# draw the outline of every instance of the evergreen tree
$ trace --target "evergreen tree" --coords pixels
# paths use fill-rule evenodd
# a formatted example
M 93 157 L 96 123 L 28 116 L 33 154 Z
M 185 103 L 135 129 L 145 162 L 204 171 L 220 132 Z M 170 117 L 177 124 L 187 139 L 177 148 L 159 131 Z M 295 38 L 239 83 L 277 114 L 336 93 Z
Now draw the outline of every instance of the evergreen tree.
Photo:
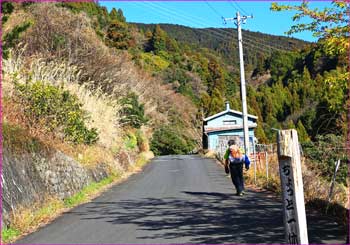
M 3 14 L 2 19 L 2 25 L 4 25 L 7 21 L 9 17 L 9 15 L 13 12 L 14 8 L 13 4 L 10 2 L 2 2 L 0 3 L 1 5 L 1 13 Z
M 106 38 L 109 45 L 118 49 L 128 49 L 132 42 L 132 38 L 129 31 L 127 24 L 120 22 L 116 20 L 112 20 L 107 30 L 107 36 Z
M 210 115 L 210 103 L 211 99 L 207 92 L 204 92 L 201 94 L 200 105 L 203 111 L 204 116 L 206 117 Z
M 304 143 L 310 141 L 309 135 L 308 135 L 306 130 L 304 126 L 301 121 L 300 119 L 297 124 L 297 128 L 296 129 L 298 133 L 298 138 L 300 143 Z
M 264 56 L 260 51 L 257 55 L 257 60 L 256 62 L 252 62 L 252 63 L 256 63 L 256 67 L 252 73 L 251 77 L 256 77 L 256 76 L 264 74 L 265 70 L 265 58 Z
M 220 91 L 221 97 L 222 97 L 225 92 L 225 83 L 222 69 L 218 63 L 218 62 L 212 59 L 212 60 L 209 61 L 208 66 L 209 75 L 207 79 L 208 89 L 208 93 L 209 95 L 213 95 L 215 88 L 219 93 Z
M 295 125 L 293 121 L 291 120 L 289 120 L 286 125 L 286 128 L 289 129 L 295 129 Z
M 258 121 L 257 123 L 257 127 L 255 129 L 255 135 L 258 140 L 259 143 L 265 144 L 269 141 L 268 140 L 266 136 L 262 126 L 261 127 L 261 122 Z
M 153 32 L 151 42 L 151 47 L 155 54 L 159 54 L 160 51 L 165 51 L 166 49 L 166 42 L 167 36 L 165 32 L 161 29 L 159 25 L 156 25 L 156 26 Z
M 121 120 L 121 123 L 132 126 L 134 128 L 139 128 L 143 125 L 147 124 L 147 123 L 149 119 L 145 116 L 144 111 L 144 105 L 139 103 L 138 98 L 138 96 L 134 93 L 129 93 L 127 97 L 126 97 L 121 100 L 121 104 L 123 105 L 123 109 L 121 111 L 121 115 L 123 116 Z
M 118 9 L 118 13 L 117 11 L 118 15 L 118 20 L 122 22 L 126 22 L 126 18 L 124 16 L 122 9 Z
M 209 111 L 209 115 L 212 115 L 217 113 L 223 110 L 224 108 L 224 100 L 222 96 L 222 92 L 215 88 L 213 92 L 211 97 Z
M 118 13 L 116 9 L 114 8 L 113 7 L 110 13 L 110 16 L 111 20 L 118 20 Z

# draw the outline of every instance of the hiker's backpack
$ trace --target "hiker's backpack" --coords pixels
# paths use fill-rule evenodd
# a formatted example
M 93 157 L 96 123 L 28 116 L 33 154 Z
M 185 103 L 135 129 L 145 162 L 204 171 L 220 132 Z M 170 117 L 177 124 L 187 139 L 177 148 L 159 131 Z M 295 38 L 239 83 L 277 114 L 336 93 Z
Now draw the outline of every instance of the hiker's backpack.
M 231 150 L 230 148 L 230 153 L 233 158 L 236 158 L 241 159 L 243 155 L 242 154 L 239 148 L 235 149 L 233 149 Z
M 243 160 L 243 155 L 238 147 L 235 149 L 230 149 L 229 158 L 229 162 L 232 163 L 242 163 L 244 159 Z

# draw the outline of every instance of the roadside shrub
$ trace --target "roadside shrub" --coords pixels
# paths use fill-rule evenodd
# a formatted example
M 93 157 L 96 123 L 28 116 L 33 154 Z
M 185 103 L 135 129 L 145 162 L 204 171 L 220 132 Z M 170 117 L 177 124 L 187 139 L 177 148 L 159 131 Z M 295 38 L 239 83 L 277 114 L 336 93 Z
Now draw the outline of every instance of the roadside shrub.
M 9 51 L 7 51 L 11 48 L 15 47 L 18 42 L 19 39 L 21 34 L 22 33 L 28 29 L 31 25 L 31 23 L 30 22 L 26 22 L 24 23 L 14 27 L 12 31 L 6 34 L 3 39 L 3 58 L 6 59 L 8 58 Z M 3 21 L 7 21 L 7 17 L 6 19 Z
M 309 142 L 302 144 L 304 155 L 309 159 L 311 164 L 319 170 L 320 170 L 323 177 L 329 181 L 332 179 L 335 168 L 335 161 L 341 160 L 341 164 L 337 173 L 337 181 L 347 186 L 347 179 L 348 173 L 346 151 L 344 147 L 344 137 L 332 134 L 326 135 L 320 135 L 316 137 L 316 142 Z
M 17 125 L 14 125 L 7 122 L 3 122 L 2 128 L 3 142 L 3 147 L 11 150 L 17 153 L 28 152 L 30 153 L 35 152 L 39 152 L 40 149 L 43 149 L 43 144 L 38 140 L 30 136 L 28 132 L 23 128 Z
M 64 134 L 64 138 L 74 143 L 94 144 L 98 139 L 98 134 L 96 128 L 88 129 L 83 121 L 86 119 L 86 113 L 81 109 L 82 105 L 76 96 L 72 95 L 67 91 L 51 85 L 46 84 L 42 82 L 33 82 L 35 83 L 20 84 L 16 83 L 15 85 L 17 98 L 19 99 L 25 113 L 32 122 L 30 123 L 35 124 L 39 123 L 45 125 L 45 128 L 51 131 L 58 131 Z
M 139 129 L 138 129 L 136 133 L 137 142 L 137 146 L 138 146 L 140 152 L 145 152 L 149 150 L 149 147 L 147 139 L 143 132 Z
M 155 73 L 158 73 L 166 69 L 170 64 L 168 61 L 161 57 L 157 55 L 155 55 L 151 53 L 141 53 L 139 58 L 141 62 L 142 66 L 145 70 L 151 71 Z
M 131 150 L 136 148 L 137 144 L 137 139 L 136 135 L 131 132 L 129 132 L 126 136 L 125 141 L 125 145 L 126 149 L 131 149 Z
M 2 236 L 1 237 L 2 242 L 7 243 L 9 241 L 10 241 L 16 237 L 18 237 L 20 235 L 20 231 L 16 229 L 12 228 L 3 228 L 1 231 Z
M 187 154 L 192 150 L 194 146 L 193 142 L 182 135 L 170 126 L 166 125 L 156 129 L 152 137 L 151 144 L 151 151 L 153 151 L 155 155 L 162 155 L 183 154 Z
M 122 116 L 121 121 L 122 124 L 128 125 L 134 128 L 139 128 L 143 125 L 147 123 L 149 119 L 145 116 L 144 111 L 144 105 L 139 103 L 138 98 L 138 96 L 134 93 L 129 93 L 126 97 L 121 100 L 121 103 L 123 106 L 121 113 Z

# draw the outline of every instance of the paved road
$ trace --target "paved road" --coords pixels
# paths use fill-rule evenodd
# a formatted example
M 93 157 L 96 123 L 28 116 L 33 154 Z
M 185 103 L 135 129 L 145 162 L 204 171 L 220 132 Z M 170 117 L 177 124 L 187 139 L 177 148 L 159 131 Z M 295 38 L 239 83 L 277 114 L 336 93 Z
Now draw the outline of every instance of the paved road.
M 115 186 L 90 203 L 82 205 L 65 214 L 47 226 L 17 242 L 17 243 L 44 244 L 54 243 L 58 244 L 69 243 L 190 243 L 284 243 L 281 204 L 265 192 L 255 192 L 250 190 L 244 197 L 237 197 L 229 178 L 225 176 L 224 171 L 213 160 L 203 159 L 197 156 L 167 156 L 157 158 L 145 168 L 143 172 L 135 175 L 122 184 Z M 310 243 L 343 243 L 345 239 L 345 231 L 328 218 L 323 218 L 313 212 L 308 212 L 309 237 Z

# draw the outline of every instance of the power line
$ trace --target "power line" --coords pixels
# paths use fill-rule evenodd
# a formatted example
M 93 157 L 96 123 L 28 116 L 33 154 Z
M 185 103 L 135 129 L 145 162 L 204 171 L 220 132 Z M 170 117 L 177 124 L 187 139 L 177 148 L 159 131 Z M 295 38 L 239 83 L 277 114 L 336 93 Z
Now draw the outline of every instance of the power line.
M 199 26 L 203 28 L 202 30 L 201 28 L 194 28 L 195 31 L 198 31 L 206 35 L 211 35 L 206 32 L 213 33 L 214 33 L 216 38 L 216 34 L 222 41 L 228 41 L 227 36 L 224 34 L 218 31 L 218 29 L 207 27 L 200 23 L 193 21 L 193 18 L 182 15 L 179 15 L 179 14 L 164 8 L 159 6 L 155 6 L 155 5 L 149 2 L 148 2 L 151 8 L 155 10 L 159 14 L 166 17 L 170 19 L 170 17 L 170 16 L 166 15 L 166 13 L 170 14 L 171 16 L 171 17 L 177 16 L 178 16 L 183 19 L 186 19 L 193 22 L 194 23 Z M 204 30 L 203 30 L 204 28 L 206 29 Z M 230 35 L 232 35 L 231 32 Z
M 237 11 L 235 12 L 239 11 L 238 8 L 233 5 L 231 1 L 228 1 L 231 6 Z
M 210 5 L 208 1 L 205 1 L 205 2 L 209 7 L 210 8 L 221 18 L 224 16 L 220 14 L 222 13 L 220 13 L 214 8 Z
M 219 29 L 211 29 L 211 28 L 204 25 L 203 24 L 204 21 L 197 18 L 200 23 L 192 20 L 197 19 L 193 17 L 192 16 L 188 17 L 185 15 L 180 15 L 179 12 L 174 12 L 164 8 L 158 5 L 158 6 L 151 3 L 151 7 L 152 7 L 160 14 L 168 18 L 170 17 L 165 14 L 167 13 L 173 17 L 175 16 L 179 16 L 182 19 L 186 19 L 205 29 L 205 30 L 198 28 L 194 28 L 194 30 L 198 31 L 206 35 L 208 35 L 207 31 L 211 34 L 215 34 L 215 37 L 218 36 L 220 37 L 222 41 L 227 41 L 229 40 L 227 36 L 232 36 L 232 33 L 230 32 L 220 32 Z M 162 12 L 159 12 L 156 10 L 160 10 Z
M 233 0 L 234 1 L 230 1 L 228 2 L 232 5 L 231 6 L 235 8 L 237 11 L 237 8 L 243 13 L 243 14 L 248 15 L 250 15 L 242 8 L 241 8 L 237 2 Z M 234 7 L 235 6 L 231 3 L 234 2 L 236 6 L 238 7 L 236 8 L 237 7 Z

